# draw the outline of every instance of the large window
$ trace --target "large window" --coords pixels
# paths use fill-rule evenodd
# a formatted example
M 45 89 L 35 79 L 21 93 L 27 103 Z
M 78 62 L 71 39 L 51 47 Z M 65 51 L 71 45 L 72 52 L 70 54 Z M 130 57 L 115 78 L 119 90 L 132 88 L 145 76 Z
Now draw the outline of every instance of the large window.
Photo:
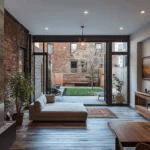
M 95 45 L 95 49 L 100 51 L 101 49 L 102 51 L 102 43 L 96 43 Z
M 87 71 L 87 62 L 83 61 L 81 61 L 81 65 L 82 73 L 86 73 Z
M 71 55 L 74 55 L 77 50 L 77 43 L 71 43 L 71 52 L 70 50 Z
M 73 73 L 77 73 L 77 61 L 71 61 L 71 72 Z
M 127 46 L 127 42 L 113 42 L 112 45 L 112 52 L 127 52 L 128 51 Z
M 53 44 L 49 43 L 47 45 L 48 54 L 52 55 L 53 53 Z

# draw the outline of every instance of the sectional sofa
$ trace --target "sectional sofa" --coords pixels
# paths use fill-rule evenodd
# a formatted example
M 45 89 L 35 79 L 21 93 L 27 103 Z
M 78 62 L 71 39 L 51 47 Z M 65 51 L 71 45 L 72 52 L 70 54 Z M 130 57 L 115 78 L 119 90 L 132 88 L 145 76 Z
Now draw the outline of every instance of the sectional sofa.
M 86 122 L 88 114 L 86 109 L 82 103 L 71 103 L 59 102 L 55 102 L 55 96 L 45 96 L 43 93 L 36 101 L 29 106 L 29 119 L 35 121 L 79 121 Z

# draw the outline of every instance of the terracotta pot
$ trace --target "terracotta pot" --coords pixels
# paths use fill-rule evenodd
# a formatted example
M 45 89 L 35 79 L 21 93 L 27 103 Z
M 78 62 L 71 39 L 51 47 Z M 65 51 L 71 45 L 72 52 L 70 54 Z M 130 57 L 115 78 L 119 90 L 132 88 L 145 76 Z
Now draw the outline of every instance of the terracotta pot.
M 13 122 L 14 121 L 16 121 L 16 125 L 19 126 L 21 126 L 22 125 L 24 113 L 21 113 L 19 114 L 16 113 L 12 115 Z

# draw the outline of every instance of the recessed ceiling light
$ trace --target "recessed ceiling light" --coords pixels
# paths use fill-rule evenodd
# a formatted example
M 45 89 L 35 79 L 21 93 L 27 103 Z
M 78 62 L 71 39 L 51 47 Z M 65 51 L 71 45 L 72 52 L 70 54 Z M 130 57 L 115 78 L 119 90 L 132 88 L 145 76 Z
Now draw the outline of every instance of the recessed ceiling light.
M 50 28 L 46 27 L 45 30 L 48 30 Z
M 66 47 L 62 47 L 65 49 L 66 49 Z
M 141 14 L 145 14 L 145 11 L 143 10 L 142 9 Z
M 88 14 L 89 13 L 86 9 L 84 12 L 84 14 Z
M 125 28 L 121 27 L 120 26 L 120 30 L 123 30 Z

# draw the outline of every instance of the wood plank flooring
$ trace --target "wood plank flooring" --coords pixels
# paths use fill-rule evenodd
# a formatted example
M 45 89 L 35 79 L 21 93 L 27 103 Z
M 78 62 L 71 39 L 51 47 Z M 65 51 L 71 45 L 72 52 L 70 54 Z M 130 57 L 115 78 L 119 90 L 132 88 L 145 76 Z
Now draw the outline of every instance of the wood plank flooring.
M 118 121 L 146 121 L 143 117 L 139 115 L 136 111 L 130 108 L 126 107 L 106 107 L 108 108 L 114 113 L 118 116 L 118 119 L 102 118 L 88 118 L 87 123 L 86 125 L 81 123 L 40 123 L 32 124 L 34 123 L 29 123 L 28 119 L 28 115 L 26 114 L 23 125 L 22 127 L 17 128 L 17 139 L 13 146 L 12 145 L 11 150 L 115 150 L 115 138 L 112 134 L 107 125 L 107 122 Z M 124 150 L 131 150 L 131 148 L 127 148 Z

